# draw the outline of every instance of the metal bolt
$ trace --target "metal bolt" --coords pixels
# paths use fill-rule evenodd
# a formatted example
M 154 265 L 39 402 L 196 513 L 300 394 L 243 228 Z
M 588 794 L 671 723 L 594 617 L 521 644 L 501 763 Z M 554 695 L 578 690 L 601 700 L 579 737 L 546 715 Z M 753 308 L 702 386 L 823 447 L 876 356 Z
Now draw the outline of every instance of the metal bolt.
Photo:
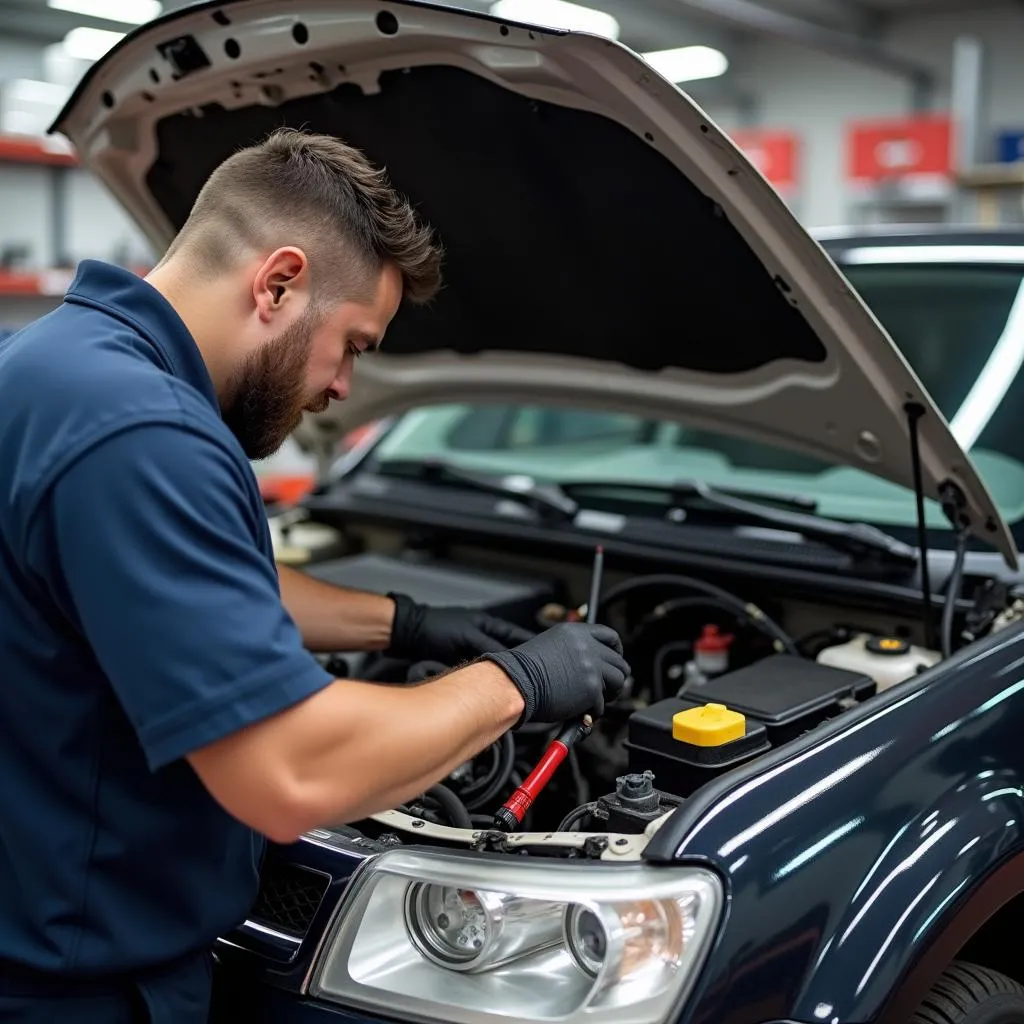
M 411 827 L 416 828 L 422 828 L 425 823 L 421 820 L 415 820 L 411 823 Z
M 615 846 L 623 846 L 628 845 L 628 839 L 624 838 L 620 838 L 615 841 Z

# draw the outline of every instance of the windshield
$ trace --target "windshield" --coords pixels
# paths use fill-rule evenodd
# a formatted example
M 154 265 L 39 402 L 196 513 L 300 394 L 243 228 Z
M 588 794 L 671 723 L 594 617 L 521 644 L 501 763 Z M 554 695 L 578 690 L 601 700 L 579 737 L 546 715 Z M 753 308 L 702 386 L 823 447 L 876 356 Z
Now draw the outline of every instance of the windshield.
M 712 486 L 812 498 L 822 515 L 906 528 L 915 523 L 915 505 L 908 490 L 856 469 L 836 466 L 749 440 L 632 415 L 543 406 L 462 404 L 429 407 L 404 415 L 376 451 L 379 461 L 442 458 L 463 467 L 495 473 L 525 473 L 542 480 L 656 484 L 674 480 L 701 480 Z M 1024 385 L 1018 372 L 1024 357 L 1024 268 L 976 265 L 888 264 L 845 266 L 844 272 L 892 336 L 952 426 L 953 433 L 970 454 L 1006 519 L 1011 523 L 1024 518 L 1024 414 Z M 928 520 L 939 528 L 948 524 L 937 506 L 929 505 Z

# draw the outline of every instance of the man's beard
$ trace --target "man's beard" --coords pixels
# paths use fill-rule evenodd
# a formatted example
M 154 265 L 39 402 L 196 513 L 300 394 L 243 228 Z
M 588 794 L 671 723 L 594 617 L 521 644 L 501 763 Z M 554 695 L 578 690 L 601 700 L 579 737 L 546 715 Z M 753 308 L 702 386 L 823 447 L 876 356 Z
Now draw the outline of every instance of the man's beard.
M 301 421 L 303 412 L 323 412 L 330 402 L 326 392 L 310 402 L 305 397 L 306 370 L 313 343 L 313 332 L 318 322 L 316 314 L 311 312 L 259 350 L 251 354 L 232 380 L 222 410 L 223 419 L 239 441 L 249 459 L 263 459 L 275 453 Z

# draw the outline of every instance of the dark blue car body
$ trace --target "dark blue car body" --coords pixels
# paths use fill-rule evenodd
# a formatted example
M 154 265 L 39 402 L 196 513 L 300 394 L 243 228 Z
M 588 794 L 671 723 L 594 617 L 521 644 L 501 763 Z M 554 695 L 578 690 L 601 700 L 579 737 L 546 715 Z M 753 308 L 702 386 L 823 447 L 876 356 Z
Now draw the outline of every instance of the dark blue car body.
M 695 864 L 713 869 L 725 887 L 725 911 L 695 986 L 673 1020 L 697 1024 L 907 1022 L 951 962 L 966 959 L 1023 981 L 1015 950 L 1024 916 L 1024 625 L 1015 625 L 970 644 L 949 658 L 695 791 L 659 830 L 643 855 L 649 865 Z M 311 1024 L 385 1020 L 313 1000 L 303 993 L 320 943 L 360 857 L 336 850 L 312 837 L 288 847 L 271 848 L 263 875 L 273 890 L 261 913 L 219 944 L 215 1020 L 229 1020 L 241 1010 L 252 1022 Z M 879 246 L 1018 246 L 1024 235 L 934 231 L 841 236 L 823 242 L 841 266 L 845 249 L 864 241 Z M 842 585 L 847 597 L 883 606 L 896 601 L 905 616 L 916 583 L 912 573 L 898 587 L 804 571 L 811 593 Z M 299 865 L 323 880 L 294 937 L 273 934 L 286 911 L 301 902 L 283 876 Z M 1021 578 L 978 550 L 967 554 L 967 575 L 1018 586 Z M 937 533 L 930 560 L 933 589 L 944 587 L 949 569 L 948 537 Z M 683 572 L 725 569 L 695 555 L 666 554 Z M 340 517 L 360 515 L 360 503 L 335 494 Z M 380 502 L 367 510 L 379 519 L 388 513 Z
M 726 913 L 696 987 L 678 1020 L 716 1022 L 905 1020 L 941 972 L 973 937 L 976 947 L 1001 926 L 1000 915 L 1017 914 L 1012 899 L 1024 890 L 1021 826 L 1024 819 L 1024 631 L 1016 626 L 964 650 L 949 661 L 893 689 L 759 761 L 708 784 L 681 807 L 657 835 L 645 854 L 651 864 L 698 863 L 712 867 L 726 883 Z M 249 927 L 219 949 L 218 996 L 225 1013 L 243 1009 L 250 1021 L 316 1022 L 369 1020 L 299 995 L 319 940 L 357 860 L 305 840 L 269 855 L 331 876 L 330 888 L 300 945 L 289 949 L 264 941 Z
M 189 90 L 210 69 L 259 48 L 287 22 L 287 54 L 314 41 L 333 4 L 314 4 L 313 28 L 248 0 L 211 0 L 173 13 L 118 46 L 87 75 L 61 120 L 98 166 L 117 169 L 117 182 L 134 181 L 154 238 L 179 225 L 220 151 L 286 121 L 306 127 L 315 117 L 412 180 L 426 173 L 422 195 L 456 252 L 451 318 L 424 334 L 433 345 L 475 355 L 487 341 L 528 351 L 593 356 L 593 338 L 605 337 L 607 373 L 619 374 L 623 348 L 636 348 L 652 367 L 664 369 L 665 326 L 688 319 L 739 325 L 719 335 L 742 361 L 704 367 L 721 374 L 760 365 L 758 346 L 776 345 L 776 358 L 808 358 L 789 349 L 800 299 L 785 276 L 766 277 L 764 260 L 745 242 L 727 262 L 737 238 L 727 213 L 747 224 L 753 196 L 783 225 L 759 240 L 766 251 L 775 237 L 793 249 L 792 264 L 807 278 L 817 258 L 765 189 L 731 157 L 716 199 L 706 193 L 723 158 L 702 142 L 686 158 L 699 173 L 685 182 L 659 155 L 656 131 L 605 133 L 605 122 L 530 96 L 527 103 L 456 67 L 399 67 L 377 91 L 347 80 L 345 64 L 301 63 L 294 81 L 337 90 L 312 107 L 305 93 L 287 104 L 277 57 L 247 77 L 235 72 L 201 112 Z M 688 793 L 643 852 L 653 870 L 687 863 L 712 870 L 726 895 L 709 950 L 671 1024 L 906 1022 L 951 962 L 963 958 L 1024 981 L 1015 952 L 1024 919 L 1021 825 L 1024 808 L 1024 623 L 976 640 L 941 662 Z M 411 551 L 417 567 L 437 549 L 470 562 L 482 549 L 512 567 L 560 562 L 578 581 L 598 537 L 617 573 L 686 573 L 762 605 L 783 597 L 837 619 L 866 610 L 919 638 L 921 581 L 917 564 L 874 562 L 823 541 L 742 536 L 720 521 L 678 528 L 679 519 L 645 513 L 640 529 L 599 532 L 519 507 L 517 516 L 497 515 L 495 494 L 435 487 L 425 479 L 368 475 L 370 487 L 339 486 L 307 503 L 312 516 L 346 531 L 358 553 L 379 537 Z M 259 900 L 245 923 L 217 943 L 213 1021 L 319 1024 L 407 1019 L 398 1014 L 377 1017 L 311 998 L 306 987 L 351 880 L 376 847 L 333 843 L 329 832 L 267 851 Z M 443 9 L 399 0 L 366 15 L 374 36 L 417 45 L 419 18 L 446 16 Z M 938 611 L 951 572 L 953 532 L 941 524 L 927 530 L 931 588 Z M 990 424 L 994 451 L 1023 467 L 1013 390 Z M 975 593 L 983 581 L 1020 585 L 1023 578 L 992 552 L 973 547 L 965 569 Z M 489 73 L 504 67 L 525 76 L 527 64 L 501 61 L 509 24 L 472 12 L 459 19 L 481 22 Z M 1013 291 L 1024 290 L 1024 237 L 1006 235 L 1000 267 L 1013 270 Z M 960 401 L 965 372 L 940 358 L 934 388 Z M 175 98 L 160 124 L 136 130 L 131 119 L 165 93 Z M 521 169 L 543 165 L 544 188 L 520 208 Z M 703 116 L 687 108 L 671 126 L 715 138 Z M 256 7 L 267 23 L 240 47 L 233 34 Z M 828 270 L 829 291 L 811 308 L 835 313 L 846 299 Z M 890 532 L 906 545 L 919 543 L 910 517 Z M 617 155 L 626 154 L 649 174 L 635 185 Z M 673 216 L 694 235 L 682 246 L 665 228 Z M 464 123 L 450 117 L 455 99 L 472 87 Z M 863 431 L 858 458 L 877 455 L 877 439 Z M 409 320 L 405 352 L 416 354 L 421 328 Z M 986 237 L 951 234 L 950 246 L 986 245 Z M 402 322 L 389 332 L 388 351 L 402 355 Z M 834 238 L 823 245 L 842 266 L 847 245 Z M 644 112 L 658 85 L 639 75 Z M 80 109 L 99 81 L 103 109 Z M 482 139 L 472 162 L 459 155 L 474 134 Z M 870 247 L 903 244 L 911 238 L 873 236 Z M 151 50 L 172 66 L 162 77 L 151 64 Z M 973 607 L 966 593 L 954 608 L 962 620 Z M 1024 517 L 1009 526 L 1024 548 Z M 169 37 L 186 18 L 194 35 Z M 138 143 L 152 129 L 155 157 Z M 242 115 L 230 134 L 226 118 L 237 109 Z M 497 864 L 509 854 L 477 851 Z M 585 877 L 589 863 L 563 865 Z M 586 175 L 577 161 L 593 151 Z M 938 233 L 917 246 L 944 244 Z M 730 319 L 749 304 L 751 318 Z

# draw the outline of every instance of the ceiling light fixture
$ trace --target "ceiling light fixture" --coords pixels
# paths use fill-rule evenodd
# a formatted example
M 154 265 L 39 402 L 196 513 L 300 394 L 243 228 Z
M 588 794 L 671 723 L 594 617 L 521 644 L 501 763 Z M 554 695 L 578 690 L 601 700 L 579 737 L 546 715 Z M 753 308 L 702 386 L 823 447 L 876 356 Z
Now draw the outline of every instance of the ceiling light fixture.
M 699 45 L 643 53 L 643 57 L 654 70 L 673 83 L 680 83 L 689 81 L 719 77 L 727 71 L 729 63 L 724 53 L 711 47 Z
M 163 12 L 163 4 L 157 0 L 47 0 L 48 6 L 55 9 L 104 20 L 126 24 L 139 25 L 158 17 Z
M 563 30 L 585 32 L 618 40 L 620 31 L 619 23 L 613 16 L 605 12 L 562 0 L 497 0 L 490 6 L 490 13 L 496 17 Z
M 86 27 L 78 27 L 68 32 L 63 41 L 63 47 L 68 56 L 81 60 L 94 61 L 98 60 L 126 34 L 117 32 Z

